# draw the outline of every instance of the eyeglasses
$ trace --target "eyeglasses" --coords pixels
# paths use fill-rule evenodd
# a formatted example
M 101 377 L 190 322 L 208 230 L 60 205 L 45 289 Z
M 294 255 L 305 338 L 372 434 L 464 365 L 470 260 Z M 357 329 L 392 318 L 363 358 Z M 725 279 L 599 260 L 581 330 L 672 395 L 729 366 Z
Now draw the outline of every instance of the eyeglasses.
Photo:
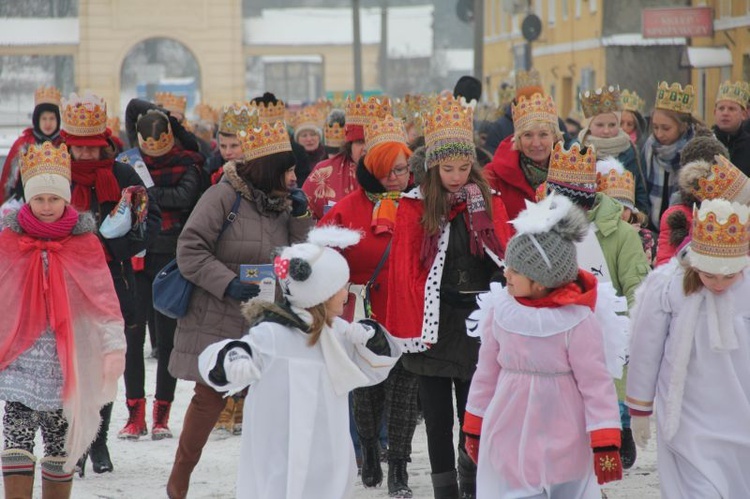
M 394 168 L 389 172 L 388 177 L 392 176 L 391 175 L 391 174 L 397 177 L 403 176 L 409 172 L 409 168 L 406 166 L 403 166 Z

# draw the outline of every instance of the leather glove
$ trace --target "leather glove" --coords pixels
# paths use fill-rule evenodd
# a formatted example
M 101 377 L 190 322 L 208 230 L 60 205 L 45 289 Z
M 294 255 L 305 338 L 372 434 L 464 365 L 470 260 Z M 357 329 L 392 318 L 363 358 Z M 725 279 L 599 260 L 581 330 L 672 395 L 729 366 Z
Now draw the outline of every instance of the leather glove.
M 618 447 L 613 446 L 607 447 L 598 447 L 593 449 L 594 453 L 594 469 L 599 485 L 622 479 L 622 465 Z
M 291 200 L 292 206 L 291 216 L 296 217 L 304 216 L 308 211 L 308 200 L 303 190 L 299 188 L 291 189 L 289 196 Z
M 218 386 L 224 386 L 228 384 L 239 385 L 247 385 L 260 378 L 260 373 L 252 360 L 252 351 L 247 343 L 237 340 L 230 342 L 218 353 L 215 366 L 209 373 L 208 377 L 211 382 Z
M 385 333 L 381 325 L 372 319 L 364 319 L 357 322 L 367 327 L 371 328 L 375 331 L 372 337 L 366 342 L 365 346 L 374 353 L 381 356 L 390 356 L 391 352 Z
M 480 440 L 478 436 L 467 434 L 465 434 L 464 446 L 467 454 L 476 465 L 478 462 L 478 456 Z
M 646 447 L 651 436 L 650 423 L 650 416 L 631 416 L 631 428 L 634 440 L 638 446 L 642 449 Z
M 259 295 L 260 291 L 260 287 L 256 284 L 252 283 L 244 283 L 236 276 L 229 284 L 226 289 L 224 294 L 238 301 L 244 302 Z

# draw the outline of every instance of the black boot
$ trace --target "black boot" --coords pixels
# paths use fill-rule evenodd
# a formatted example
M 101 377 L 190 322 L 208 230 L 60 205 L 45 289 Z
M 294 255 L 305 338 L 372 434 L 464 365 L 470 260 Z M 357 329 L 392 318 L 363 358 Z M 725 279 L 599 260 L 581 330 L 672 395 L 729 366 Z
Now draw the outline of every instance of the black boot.
M 461 499 L 475 499 L 476 495 L 476 466 L 464 449 L 459 448 L 458 455 L 458 474 Z
M 80 457 L 76 464 L 74 472 L 75 471 L 82 479 L 85 475 L 85 469 L 86 463 L 88 456 L 88 452 L 87 452 L 81 457 Z
M 362 482 L 365 487 L 376 487 L 382 483 L 383 475 L 380 460 L 380 446 L 377 440 L 371 441 L 367 441 L 361 440 L 362 465 L 361 474 Z
M 637 454 L 636 446 L 633 437 L 632 432 L 630 428 L 624 428 L 621 432 L 621 440 L 620 455 L 622 463 L 622 467 L 625 469 L 631 468 L 634 464 L 636 460 Z
M 96 438 L 90 447 L 89 454 L 92 464 L 93 471 L 98 474 L 113 471 L 113 467 L 107 446 L 107 438 L 113 404 L 109 403 L 100 409 L 101 422 L 98 434 Z
M 436 474 L 432 474 L 431 478 L 433 486 L 434 495 L 434 499 L 459 499 L 459 490 L 457 480 L 457 474 L 455 469 L 450 471 Z
M 388 479 L 388 485 L 389 497 L 396 498 L 412 498 L 413 496 L 412 490 L 409 488 L 408 483 L 407 460 L 403 459 L 394 459 L 389 460 Z

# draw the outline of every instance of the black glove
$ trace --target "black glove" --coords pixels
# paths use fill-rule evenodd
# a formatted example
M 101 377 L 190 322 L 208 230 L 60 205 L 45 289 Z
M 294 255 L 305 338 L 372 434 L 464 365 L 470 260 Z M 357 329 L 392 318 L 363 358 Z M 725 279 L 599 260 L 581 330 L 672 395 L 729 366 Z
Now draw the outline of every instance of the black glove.
M 365 346 L 374 353 L 381 356 L 390 356 L 391 352 L 384 330 L 378 322 L 370 319 L 364 319 L 357 322 L 363 325 L 371 328 L 375 330 L 374 334 L 367 342 Z
M 260 291 L 260 287 L 256 284 L 252 283 L 242 283 L 239 278 L 235 277 L 229 284 L 226 289 L 224 295 L 243 302 L 255 297 L 259 295 Z
M 290 192 L 289 196 L 291 200 L 292 204 L 292 209 L 291 214 L 295 217 L 299 217 L 305 215 L 307 212 L 308 204 L 308 200 L 303 190 L 298 188 L 293 188 Z

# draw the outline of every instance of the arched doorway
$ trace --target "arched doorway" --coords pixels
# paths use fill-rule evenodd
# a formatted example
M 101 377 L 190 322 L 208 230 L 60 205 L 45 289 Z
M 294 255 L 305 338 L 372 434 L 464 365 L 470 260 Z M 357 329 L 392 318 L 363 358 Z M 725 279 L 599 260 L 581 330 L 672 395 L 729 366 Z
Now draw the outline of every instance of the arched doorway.
M 192 51 L 179 41 L 169 38 L 155 37 L 146 39 L 133 46 L 124 59 L 121 68 L 120 109 L 124 111 L 129 100 L 136 97 L 152 101 L 155 92 L 164 91 L 187 97 L 187 114 L 190 114 L 193 107 L 201 101 L 201 73 L 199 64 Z

